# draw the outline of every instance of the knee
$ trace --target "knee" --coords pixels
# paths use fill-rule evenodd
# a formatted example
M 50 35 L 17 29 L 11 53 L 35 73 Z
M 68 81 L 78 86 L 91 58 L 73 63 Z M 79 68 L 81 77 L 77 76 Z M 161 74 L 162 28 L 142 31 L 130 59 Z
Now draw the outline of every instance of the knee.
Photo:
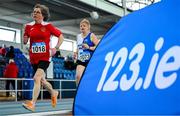
M 45 85 L 47 81 L 45 80 L 41 80 L 41 84 L 44 85 Z
M 76 79 L 80 80 L 81 76 L 81 75 L 77 73 L 76 75 Z
M 39 76 L 35 76 L 34 79 L 34 83 L 41 83 L 41 77 Z

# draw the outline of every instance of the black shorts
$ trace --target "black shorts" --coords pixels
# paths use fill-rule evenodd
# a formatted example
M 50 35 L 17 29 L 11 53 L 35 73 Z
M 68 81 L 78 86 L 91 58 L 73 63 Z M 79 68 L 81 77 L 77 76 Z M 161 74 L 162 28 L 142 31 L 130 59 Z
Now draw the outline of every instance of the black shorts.
M 76 63 L 78 64 L 76 65 L 81 65 L 85 67 L 87 66 L 88 62 L 83 62 L 79 60 L 78 59 Z
M 49 66 L 50 62 L 48 61 L 39 61 L 39 63 L 37 64 L 32 64 L 32 66 L 34 70 L 35 73 L 39 67 L 40 68 L 44 70 L 45 73 L 46 71 Z

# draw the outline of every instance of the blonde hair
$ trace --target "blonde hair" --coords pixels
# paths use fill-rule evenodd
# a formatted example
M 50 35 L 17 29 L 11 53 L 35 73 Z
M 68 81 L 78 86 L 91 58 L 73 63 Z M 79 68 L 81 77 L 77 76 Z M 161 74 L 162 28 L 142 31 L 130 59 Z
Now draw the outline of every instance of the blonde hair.
M 86 23 L 89 27 L 90 30 L 90 24 L 89 20 L 85 19 L 84 19 L 80 22 L 80 26 L 82 23 Z

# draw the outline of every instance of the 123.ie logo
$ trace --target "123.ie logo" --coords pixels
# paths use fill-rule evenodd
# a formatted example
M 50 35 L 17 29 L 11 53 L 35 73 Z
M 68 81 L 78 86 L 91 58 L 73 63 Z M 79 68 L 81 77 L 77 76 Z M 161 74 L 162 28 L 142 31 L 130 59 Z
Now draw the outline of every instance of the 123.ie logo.
M 178 70 L 180 70 L 180 55 L 177 53 L 180 52 L 180 46 L 176 45 L 173 46 L 167 49 L 162 56 L 161 58 L 158 53 L 161 49 L 163 46 L 164 42 L 164 38 L 160 37 L 156 42 L 154 48 L 155 52 L 152 57 L 147 71 L 144 79 L 139 75 L 140 71 L 144 68 L 140 66 L 140 64 L 142 60 L 145 55 L 145 46 L 142 42 L 138 43 L 134 46 L 130 52 L 128 50 L 126 47 L 121 48 L 117 53 L 112 52 L 108 52 L 106 55 L 104 61 L 105 59 L 106 64 L 104 68 L 96 90 L 97 92 L 104 91 L 115 91 L 119 89 L 123 91 L 127 91 L 133 87 L 134 87 L 135 90 L 138 90 L 143 87 L 143 89 L 148 89 L 151 83 L 154 82 L 156 87 L 156 88 L 161 89 L 165 89 L 169 87 L 174 84 L 178 76 Z M 122 74 L 119 81 L 115 80 L 125 65 L 127 58 L 130 62 L 129 69 L 132 73 L 131 77 L 127 78 L 127 74 L 126 73 Z M 107 77 L 107 72 L 113 68 L 115 68 L 115 69 L 109 77 Z M 165 77 L 163 74 L 167 72 L 171 72 L 171 74 Z M 171 58 L 173 58 L 173 61 L 169 62 L 167 61 Z M 153 80 L 152 82 L 153 78 L 154 76 L 154 81 Z

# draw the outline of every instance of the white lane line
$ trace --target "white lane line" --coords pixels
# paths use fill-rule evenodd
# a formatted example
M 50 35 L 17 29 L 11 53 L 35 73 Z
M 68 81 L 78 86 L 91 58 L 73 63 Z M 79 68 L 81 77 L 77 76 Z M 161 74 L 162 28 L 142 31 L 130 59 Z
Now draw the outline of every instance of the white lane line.
M 63 110 L 59 111 L 52 111 L 46 112 L 32 113 L 23 114 L 9 115 L 10 116 L 44 116 L 56 114 L 65 114 L 71 112 L 71 110 Z

